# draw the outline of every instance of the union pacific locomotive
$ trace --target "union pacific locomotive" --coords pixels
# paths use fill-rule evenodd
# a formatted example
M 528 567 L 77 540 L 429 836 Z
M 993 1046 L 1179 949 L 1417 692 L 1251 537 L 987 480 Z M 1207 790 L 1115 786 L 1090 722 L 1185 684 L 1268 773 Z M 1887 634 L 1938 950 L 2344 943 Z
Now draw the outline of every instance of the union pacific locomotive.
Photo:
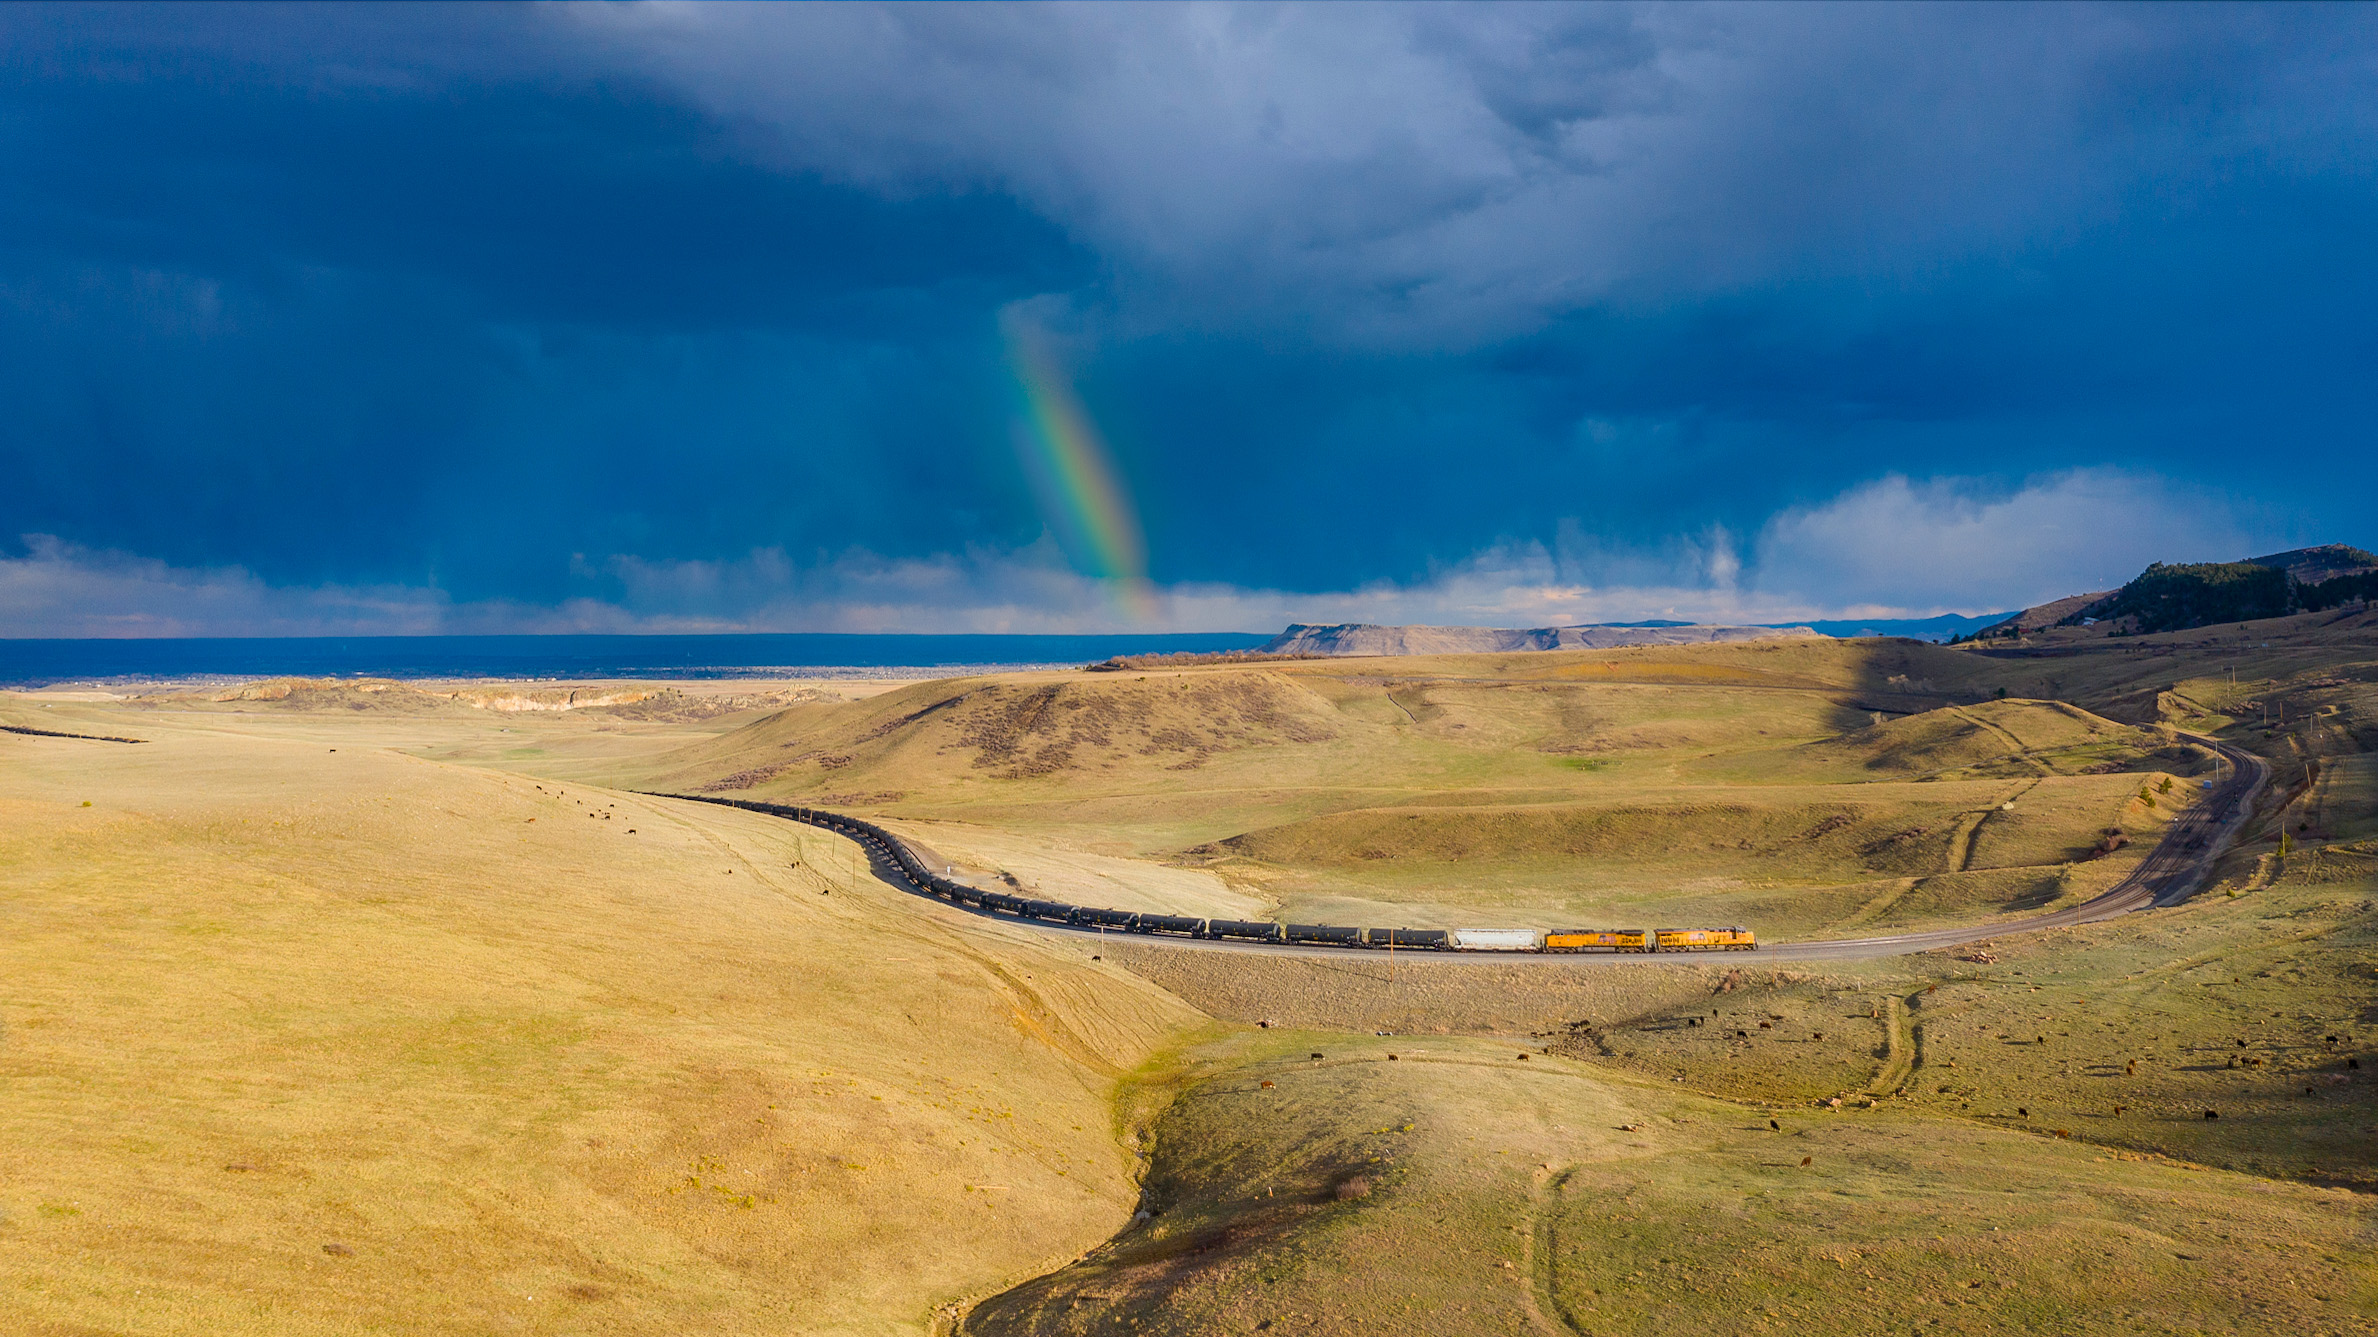
M 754 801 L 695 795 L 662 795 L 765 813 L 835 831 L 857 840 L 915 890 L 963 905 L 1028 919 L 1077 927 L 1239 942 L 1384 950 L 1555 953 L 1647 953 L 1756 950 L 1756 936 L 1747 928 L 1585 930 L 1362 928 L 1206 918 L 1080 906 L 986 891 L 932 872 L 900 839 L 873 823 L 826 811 Z

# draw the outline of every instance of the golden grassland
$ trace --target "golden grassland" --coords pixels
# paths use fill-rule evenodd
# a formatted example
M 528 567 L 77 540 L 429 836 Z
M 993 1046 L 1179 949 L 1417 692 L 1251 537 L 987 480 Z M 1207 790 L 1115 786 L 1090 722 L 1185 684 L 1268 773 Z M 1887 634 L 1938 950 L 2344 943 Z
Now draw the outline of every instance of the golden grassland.
M 1181 1088 L 1156 1127 L 1144 1220 L 1074 1265 L 999 1296 L 973 1313 L 967 1331 L 1000 1334 L 1327 1332 L 1525 1333 L 1715 1331 L 2176 1332 L 2369 1331 L 2372 1258 L 2365 1201 L 2343 1189 L 2269 1180 L 1893 1107 L 1844 1113 L 1747 1108 L 1492 1041 L 1266 1032 L 1193 1051 L 1168 1074 Z
M 1129 1215 L 1138 1167 L 1113 1128 L 1115 1079 L 1203 1020 L 1156 989 L 1015 932 L 986 931 L 874 883 L 847 842 L 764 818 L 423 761 L 380 745 L 350 721 L 338 747 L 152 714 L 133 720 L 152 741 L 139 747 L 0 734 L 0 1000 L 1 1294 L 11 1332 L 918 1331 L 940 1306 L 1020 1280 L 1102 1239 Z
M 152 740 L 137 746 L 0 733 L 0 1305 L 25 1332 L 1563 1333 L 1787 1331 L 2370 1332 L 2378 1120 L 2363 1065 L 2378 1065 L 2378 631 L 2329 616 L 2125 642 L 2054 635 L 2002 656 L 1884 641 L 1349 661 L 840 687 L 751 705 L 523 709 L 496 686 L 403 694 L 343 685 L 116 700 L 0 694 L 0 724 Z M 1779 970 L 1750 960 L 1560 964 L 1232 955 L 1028 931 L 893 892 L 825 832 L 634 790 L 698 790 L 867 810 L 961 869 L 1082 902 L 1370 922 L 1744 919 L 1771 936 L 1846 935 L 2025 914 L 2081 900 L 2119 879 L 2213 765 L 2179 731 L 2218 732 L 2275 760 L 2275 788 L 2214 889 L 2185 907 L 1919 957 Z
M 1213 1013 L 1269 1027 L 1189 1050 L 1146 1078 L 1175 1092 L 1155 1134 L 1143 1221 L 1075 1264 L 994 1299 L 968 1327 L 984 1334 L 1269 1332 L 1650 1333 L 1698 1323 L 1716 1331 L 2219 1333 L 2378 1331 L 2370 1194 L 2378 1191 L 2378 1102 L 2355 1062 L 2372 1060 L 2378 1015 L 2378 855 L 2335 848 L 2297 859 L 2270 883 L 2226 882 L 2199 905 L 1919 957 L 1790 971 L 1737 964 L 1566 966 L 1232 958 L 1138 948 L 1121 959 Z
M 1652 1077 L 1684 1075 L 1699 1088 L 1739 1099 L 1799 1106 L 1877 1099 L 1974 1120 L 2249 1172 L 2330 1183 L 2378 1194 L 2378 1110 L 2356 1068 L 2378 1018 L 2378 857 L 2341 852 L 2305 860 L 2271 886 L 2233 897 L 2221 892 L 2194 906 L 1917 957 L 1805 973 L 1761 972 L 1754 985 L 1578 1030 L 1555 1041 L 1559 1051 Z M 2350 879 L 2323 880 L 2350 863 Z
M 932 825 L 931 842 L 958 862 L 1030 883 L 1034 848 L 1207 869 L 1241 897 L 1292 920 L 1368 924 L 1631 926 L 1647 921 L 1751 922 L 1792 937 L 2011 918 L 2086 898 L 2119 878 L 2214 764 L 2164 721 L 2122 723 L 2066 702 L 2000 698 L 1987 677 L 2005 666 L 1968 653 L 1909 643 L 1780 642 L 1606 652 L 1307 662 L 1100 674 L 1040 674 L 919 684 L 859 702 L 806 704 L 664 758 L 576 772 L 592 780 L 795 800 Z

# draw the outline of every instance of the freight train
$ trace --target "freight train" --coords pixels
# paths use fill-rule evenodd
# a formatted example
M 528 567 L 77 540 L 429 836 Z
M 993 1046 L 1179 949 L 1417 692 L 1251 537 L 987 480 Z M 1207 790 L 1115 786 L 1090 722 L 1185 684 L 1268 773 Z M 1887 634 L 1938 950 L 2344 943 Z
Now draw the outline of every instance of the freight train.
M 1079 906 L 980 889 L 932 871 L 897 837 L 874 823 L 824 810 L 702 795 L 655 795 L 704 802 L 786 818 L 834 831 L 856 840 L 914 890 L 957 904 L 1029 920 L 1089 929 L 1288 946 L 1316 946 L 1354 949 L 1521 953 L 1648 953 L 1756 950 L 1756 935 L 1744 927 L 1681 929 L 1460 929 L 1364 928 L 1221 919 Z

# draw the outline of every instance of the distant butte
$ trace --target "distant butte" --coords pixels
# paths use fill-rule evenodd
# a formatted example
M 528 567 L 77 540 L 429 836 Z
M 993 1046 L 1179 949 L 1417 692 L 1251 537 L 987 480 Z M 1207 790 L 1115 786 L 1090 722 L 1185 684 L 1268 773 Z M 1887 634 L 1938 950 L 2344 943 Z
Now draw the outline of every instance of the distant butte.
M 1641 626 L 1591 626 L 1525 629 L 1359 624 L 1312 625 L 1294 624 L 1258 649 L 1258 653 L 1310 656 L 1381 656 L 1504 652 L 1567 649 L 1609 649 L 1635 646 L 1697 644 L 1783 638 L 1814 638 L 1820 634 L 1808 627 L 1783 628 L 1706 625 Z

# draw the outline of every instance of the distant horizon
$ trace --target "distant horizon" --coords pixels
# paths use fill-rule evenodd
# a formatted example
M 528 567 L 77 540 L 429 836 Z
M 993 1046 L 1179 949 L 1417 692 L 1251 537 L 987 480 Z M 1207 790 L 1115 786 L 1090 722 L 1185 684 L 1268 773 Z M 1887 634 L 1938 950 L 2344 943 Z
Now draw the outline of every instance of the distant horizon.
M 1123 655 L 1244 651 L 1266 644 L 1282 632 L 1044 634 L 1022 633 L 575 633 L 560 632 L 239 637 L 136 636 L 65 638 L 0 637 L 0 686 L 268 677 L 506 678 L 711 678 L 907 669 L 991 671 L 1078 665 Z M 1914 622 L 1884 620 L 1808 621 L 1771 624 L 1842 636 L 1967 632 L 2003 615 L 1968 618 L 1951 615 Z M 1663 620 L 1653 625 L 1697 625 Z
M 1617 629 L 1716 626 L 1741 626 L 1780 629 L 1825 625 L 1868 626 L 1978 622 L 2011 617 L 2023 609 L 1983 614 L 1942 613 L 1921 617 L 1851 618 L 1805 618 L 1766 622 L 1666 619 L 1578 622 L 1380 622 L 1363 619 L 1342 619 L 1329 622 L 1290 620 L 1273 631 L 1235 629 L 1183 632 L 1090 631 L 1074 632 L 892 631 L 597 631 L 291 633 L 274 635 L 191 635 L 130 633 L 111 636 L 11 636 L 0 630 L 0 644 L 55 644 L 204 643 L 235 644 L 368 642 L 635 641 L 742 641 L 790 638 L 822 640 L 1071 641 L 1114 640 L 1151 641 L 1274 636 L 1289 628 L 1360 625 L 1393 626 L 1470 627 L 1517 630 L 1606 628 Z
M 1271 638 L 1264 633 L 1199 633 L 1168 635 L 1068 635 L 797 633 L 651 634 L 521 634 L 275 637 L 0 638 L 0 684 L 272 676 L 428 678 L 653 678 L 752 677 L 775 671 L 1022 667 L 1091 662 L 1121 654 L 1244 650 Z

